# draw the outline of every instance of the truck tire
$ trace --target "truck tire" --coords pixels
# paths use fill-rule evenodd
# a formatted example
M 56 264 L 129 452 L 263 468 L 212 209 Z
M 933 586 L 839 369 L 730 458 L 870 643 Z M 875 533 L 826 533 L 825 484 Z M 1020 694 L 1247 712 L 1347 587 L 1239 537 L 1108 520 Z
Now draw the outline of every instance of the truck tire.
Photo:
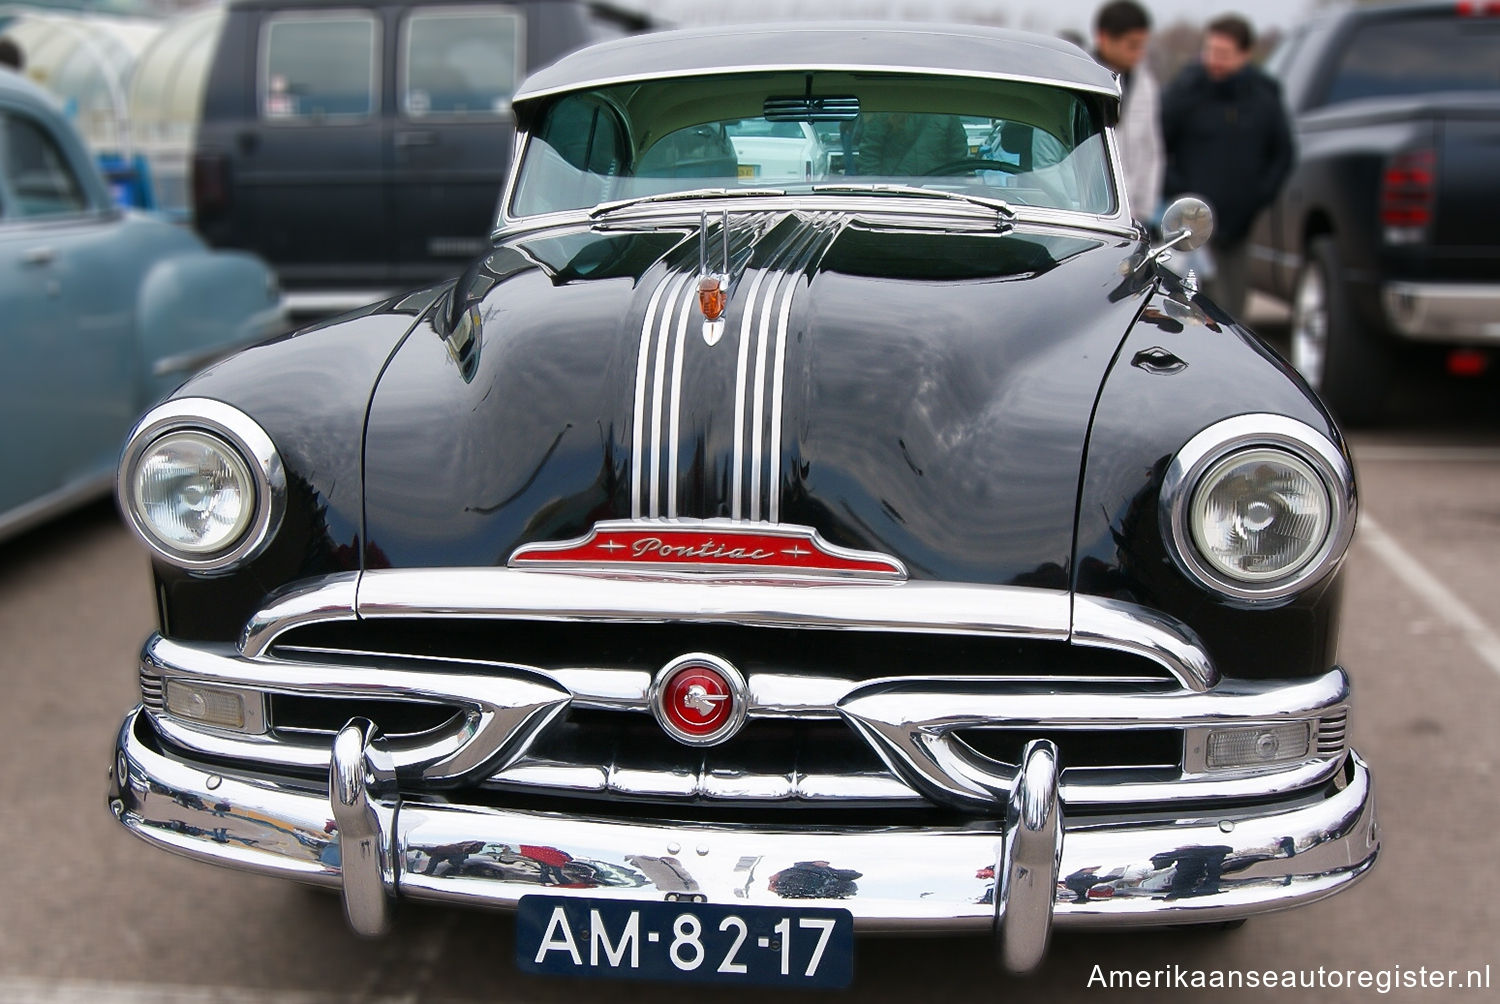
M 1343 281 L 1338 250 L 1332 237 L 1323 236 L 1310 241 L 1292 298 L 1291 362 L 1343 422 L 1354 425 L 1375 423 L 1382 415 L 1385 397 L 1392 383 L 1393 370 L 1390 350 L 1381 331 L 1362 331 Z

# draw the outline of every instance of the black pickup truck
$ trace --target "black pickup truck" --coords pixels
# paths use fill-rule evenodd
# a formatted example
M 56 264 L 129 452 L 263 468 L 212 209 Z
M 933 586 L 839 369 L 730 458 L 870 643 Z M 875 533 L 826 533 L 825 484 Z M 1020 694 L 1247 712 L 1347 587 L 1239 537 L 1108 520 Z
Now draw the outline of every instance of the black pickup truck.
M 1294 119 L 1298 146 L 1297 165 L 1280 198 L 1261 217 L 1253 234 L 1253 286 L 1292 303 L 1292 362 L 1347 422 L 1377 419 L 1396 376 L 1420 353 L 1443 353 L 1450 373 L 1477 376 L 1489 367 L 1491 350 L 1500 343 L 1500 2 L 1475 1 L 1357 8 L 1307 23 L 1289 35 L 1267 68 L 1280 79 Z

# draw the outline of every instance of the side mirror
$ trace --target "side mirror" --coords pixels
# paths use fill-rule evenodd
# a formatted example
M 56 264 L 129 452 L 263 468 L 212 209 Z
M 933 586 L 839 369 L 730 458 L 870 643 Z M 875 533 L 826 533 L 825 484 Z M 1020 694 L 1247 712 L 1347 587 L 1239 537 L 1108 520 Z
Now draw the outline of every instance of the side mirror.
M 1176 247 L 1186 251 L 1194 250 L 1206 244 L 1214 232 L 1214 219 L 1212 210 L 1206 202 L 1196 197 L 1188 196 L 1174 201 L 1163 214 L 1162 227 L 1165 242 L 1156 252 Z

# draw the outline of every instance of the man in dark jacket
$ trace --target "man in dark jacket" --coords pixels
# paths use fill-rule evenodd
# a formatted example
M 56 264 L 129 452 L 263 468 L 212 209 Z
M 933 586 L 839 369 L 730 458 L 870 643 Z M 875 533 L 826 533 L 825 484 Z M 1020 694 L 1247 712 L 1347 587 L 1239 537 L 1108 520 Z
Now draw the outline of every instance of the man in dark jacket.
M 1195 194 L 1204 198 L 1215 210 L 1215 231 L 1209 247 L 1213 268 L 1204 268 L 1206 293 L 1232 315 L 1242 312 L 1248 294 L 1249 234 L 1257 214 L 1272 202 L 1293 166 L 1293 148 L 1290 127 L 1278 84 L 1249 62 L 1254 37 L 1248 22 L 1235 15 L 1225 15 L 1207 25 L 1200 63 L 1187 67 L 1168 88 L 1162 100 L 1163 140 L 1166 154 L 1165 195 Z

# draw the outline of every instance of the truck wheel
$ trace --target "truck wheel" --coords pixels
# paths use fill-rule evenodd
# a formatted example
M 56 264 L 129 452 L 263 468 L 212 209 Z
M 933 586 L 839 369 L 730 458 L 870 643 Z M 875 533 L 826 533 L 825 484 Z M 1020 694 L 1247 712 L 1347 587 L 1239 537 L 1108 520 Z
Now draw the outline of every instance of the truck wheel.
M 1379 419 L 1392 376 L 1390 353 L 1379 332 L 1361 332 L 1350 305 L 1348 294 L 1340 277 L 1342 273 L 1336 246 L 1331 237 L 1320 237 L 1311 241 L 1293 295 L 1291 337 L 1292 364 L 1343 421 L 1350 424 L 1369 424 Z

